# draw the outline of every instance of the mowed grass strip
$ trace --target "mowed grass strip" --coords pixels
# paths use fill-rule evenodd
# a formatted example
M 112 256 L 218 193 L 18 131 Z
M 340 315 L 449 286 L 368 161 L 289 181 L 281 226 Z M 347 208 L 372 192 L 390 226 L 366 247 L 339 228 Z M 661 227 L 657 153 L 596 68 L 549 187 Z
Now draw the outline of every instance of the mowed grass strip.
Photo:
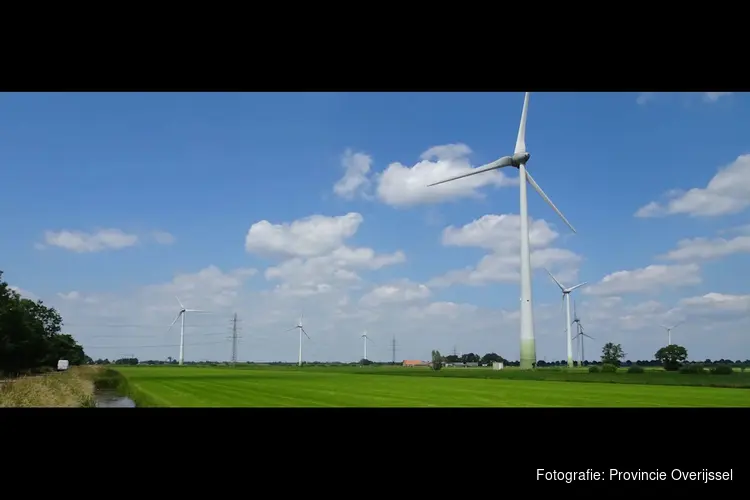
M 224 368 L 162 367 L 118 367 L 136 393 L 145 394 L 152 405 L 175 407 L 555 407 L 750 407 L 750 391 L 740 389 L 597 383 L 582 384 L 569 382 L 440 377 L 381 376 L 322 370 L 294 369 L 233 370 Z

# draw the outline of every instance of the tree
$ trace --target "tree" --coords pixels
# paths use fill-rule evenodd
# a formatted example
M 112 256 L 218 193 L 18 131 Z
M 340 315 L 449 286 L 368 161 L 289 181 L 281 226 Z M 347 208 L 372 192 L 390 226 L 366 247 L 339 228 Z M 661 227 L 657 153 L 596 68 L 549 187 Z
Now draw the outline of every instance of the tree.
M 502 357 L 497 354 L 493 352 L 491 353 L 486 353 L 481 359 L 481 363 L 484 364 L 490 364 L 493 362 L 505 362 L 505 361 Z
M 619 367 L 621 363 L 621 361 L 626 355 L 622 348 L 620 344 L 615 344 L 611 342 L 607 342 L 604 346 L 602 350 L 602 356 L 601 358 L 602 364 L 610 364 Z
M 687 350 L 682 346 L 674 344 L 667 346 L 660 349 L 655 353 L 655 357 L 663 366 L 666 371 L 675 371 L 679 369 L 687 358 Z
M 432 369 L 436 371 L 442 370 L 441 369 L 443 364 L 442 361 L 442 357 L 439 351 L 433 349 L 432 354 Z
M 2 271 L 0 271 L 0 371 L 13 375 L 43 367 L 55 367 L 58 359 L 67 359 L 72 364 L 82 364 L 88 362 L 83 349 L 70 335 L 61 334 L 62 318 L 57 311 L 44 305 L 42 301 L 34 301 L 22 297 L 8 286 L 2 279 Z

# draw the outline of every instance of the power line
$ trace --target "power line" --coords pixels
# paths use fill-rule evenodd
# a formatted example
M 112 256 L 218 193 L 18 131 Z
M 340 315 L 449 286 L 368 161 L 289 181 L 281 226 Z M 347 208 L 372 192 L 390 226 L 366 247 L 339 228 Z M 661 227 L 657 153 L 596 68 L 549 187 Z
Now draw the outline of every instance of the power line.
M 177 344 L 171 344 L 149 345 L 132 345 L 98 346 L 86 346 L 87 349 L 133 349 L 156 348 L 179 347 L 179 343 Z M 213 345 L 224 344 L 224 341 L 215 342 L 215 341 L 213 342 L 192 343 L 188 344 L 186 342 L 185 346 Z

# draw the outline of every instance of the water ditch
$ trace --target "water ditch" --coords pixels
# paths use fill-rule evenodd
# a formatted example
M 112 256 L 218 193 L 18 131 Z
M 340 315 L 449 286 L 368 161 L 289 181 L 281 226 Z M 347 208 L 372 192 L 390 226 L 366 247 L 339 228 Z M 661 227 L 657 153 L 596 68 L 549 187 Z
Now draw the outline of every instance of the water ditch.
M 95 391 L 94 397 L 95 399 L 95 406 L 98 408 L 135 408 L 136 404 L 133 400 L 126 396 L 121 396 L 116 390 L 110 389 L 101 389 Z
M 127 394 L 127 383 L 120 374 L 112 370 L 107 370 L 95 380 L 95 391 L 94 393 L 95 407 L 100 408 L 134 408 L 138 405 L 131 398 L 123 394 Z

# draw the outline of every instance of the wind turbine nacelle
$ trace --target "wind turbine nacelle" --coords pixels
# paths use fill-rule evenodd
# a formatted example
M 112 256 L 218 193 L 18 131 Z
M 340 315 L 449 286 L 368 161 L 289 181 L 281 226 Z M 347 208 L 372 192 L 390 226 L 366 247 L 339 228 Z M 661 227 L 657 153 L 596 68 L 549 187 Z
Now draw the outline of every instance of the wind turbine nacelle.
M 518 153 L 514 154 L 511 158 L 513 166 L 518 167 L 522 164 L 526 164 L 530 158 L 530 154 L 527 152 L 523 153 Z

